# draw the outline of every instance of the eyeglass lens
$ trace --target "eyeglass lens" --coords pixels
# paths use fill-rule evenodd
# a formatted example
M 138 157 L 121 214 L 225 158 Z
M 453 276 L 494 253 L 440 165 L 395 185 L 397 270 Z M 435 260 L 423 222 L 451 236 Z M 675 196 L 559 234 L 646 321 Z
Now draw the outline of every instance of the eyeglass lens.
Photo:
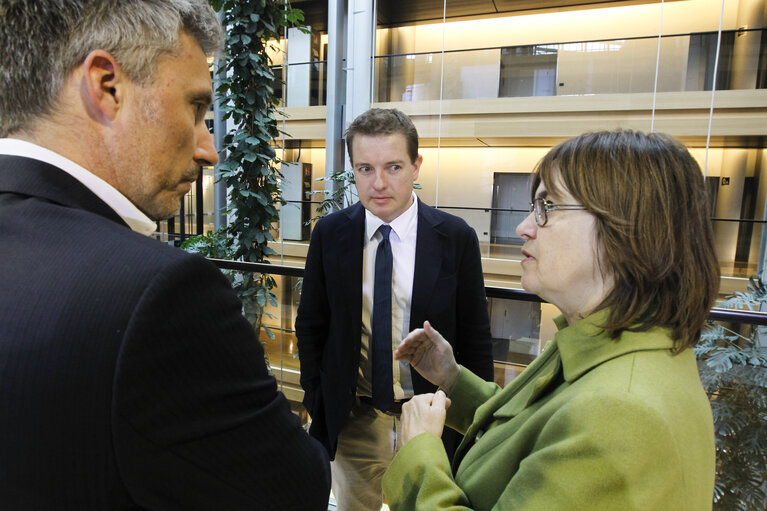
M 542 198 L 536 198 L 534 201 L 534 211 L 536 222 L 540 227 L 546 224 L 547 218 L 547 210 L 545 206 L 545 200 Z

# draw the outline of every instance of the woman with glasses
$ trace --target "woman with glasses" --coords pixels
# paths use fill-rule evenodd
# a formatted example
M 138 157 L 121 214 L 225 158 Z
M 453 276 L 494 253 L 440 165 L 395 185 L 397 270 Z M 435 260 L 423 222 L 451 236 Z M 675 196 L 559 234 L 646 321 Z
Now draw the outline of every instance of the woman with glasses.
M 555 146 L 539 163 L 533 177 L 531 213 L 516 229 L 523 241 L 522 286 L 558 307 L 562 314 L 555 319 L 559 331 L 537 359 L 505 388 L 484 381 L 456 364 L 450 347 L 428 323 L 408 335 L 395 354 L 441 388 L 436 394 L 418 395 L 402 408 L 402 447 L 384 477 L 384 492 L 392 510 L 685 510 L 711 509 L 715 466 L 713 423 L 708 400 L 700 382 L 692 346 L 697 342 L 703 322 L 717 294 L 719 279 L 705 186 L 699 167 L 684 146 L 665 135 L 623 131 L 588 133 Z M 466 434 L 452 461 L 448 460 L 439 438 L 444 423 Z

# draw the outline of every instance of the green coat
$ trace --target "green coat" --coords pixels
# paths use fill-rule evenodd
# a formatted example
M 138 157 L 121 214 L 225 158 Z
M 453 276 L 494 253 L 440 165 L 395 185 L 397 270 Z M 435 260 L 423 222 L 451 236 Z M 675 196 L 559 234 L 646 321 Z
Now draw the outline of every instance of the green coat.
M 690 348 L 674 356 L 668 330 L 658 329 L 640 333 L 627 332 L 614 342 L 595 326 L 605 316 L 603 311 L 569 326 L 561 316 L 556 320 L 560 330 L 541 355 L 504 389 L 482 380 L 463 368 L 450 395 L 452 402 L 446 423 L 466 435 L 451 465 L 437 436 L 423 433 L 406 444 L 396 455 L 383 480 L 384 493 L 392 511 L 411 510 L 425 511 L 442 510 L 637 510 L 711 510 L 715 469 L 714 431 L 710 405 L 699 379 L 695 357 Z

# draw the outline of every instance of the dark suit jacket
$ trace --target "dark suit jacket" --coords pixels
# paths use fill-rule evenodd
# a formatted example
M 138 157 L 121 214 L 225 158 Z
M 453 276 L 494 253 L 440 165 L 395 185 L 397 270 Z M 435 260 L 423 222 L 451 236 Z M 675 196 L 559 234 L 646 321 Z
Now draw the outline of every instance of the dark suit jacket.
M 72 177 L 57 168 L 31 159 L 0 155 L 0 463 L 0 509 L 16 510 L 221 509 L 327 509 L 329 470 L 325 449 L 305 433 L 265 367 L 263 350 L 249 323 L 241 316 L 241 304 L 220 271 L 202 257 L 192 255 L 131 231 L 113 210 Z
M 338 435 L 348 416 L 355 398 L 361 342 L 363 249 L 365 226 L 365 211 L 360 202 L 320 220 L 314 228 L 307 257 L 301 297 L 296 323 L 302 386 L 305 392 L 304 403 L 312 418 L 310 433 L 324 444 L 333 459 Z M 428 206 L 419 200 L 418 209 L 416 253 L 409 329 L 420 328 L 427 319 L 452 345 L 457 361 L 487 380 L 492 380 L 493 370 L 490 328 L 478 242 L 475 232 L 461 219 Z M 413 369 L 413 385 L 415 394 L 432 392 L 436 389 Z

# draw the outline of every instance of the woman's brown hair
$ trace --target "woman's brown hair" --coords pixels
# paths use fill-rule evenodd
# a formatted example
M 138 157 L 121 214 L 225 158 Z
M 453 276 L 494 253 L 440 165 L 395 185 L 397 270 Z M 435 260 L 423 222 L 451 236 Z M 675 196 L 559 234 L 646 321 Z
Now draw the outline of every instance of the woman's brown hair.
M 590 133 L 568 140 L 554 147 L 537 165 L 532 188 L 533 195 L 541 182 L 551 193 L 556 193 L 561 183 L 574 198 L 596 217 L 602 271 L 611 275 L 614 286 L 597 309 L 610 308 L 608 320 L 603 327 L 615 339 L 623 330 L 642 331 L 658 326 L 671 329 L 679 351 L 697 343 L 704 320 L 717 295 L 720 275 L 713 244 L 713 237 L 707 193 L 700 167 L 683 145 L 668 135 L 621 130 Z

